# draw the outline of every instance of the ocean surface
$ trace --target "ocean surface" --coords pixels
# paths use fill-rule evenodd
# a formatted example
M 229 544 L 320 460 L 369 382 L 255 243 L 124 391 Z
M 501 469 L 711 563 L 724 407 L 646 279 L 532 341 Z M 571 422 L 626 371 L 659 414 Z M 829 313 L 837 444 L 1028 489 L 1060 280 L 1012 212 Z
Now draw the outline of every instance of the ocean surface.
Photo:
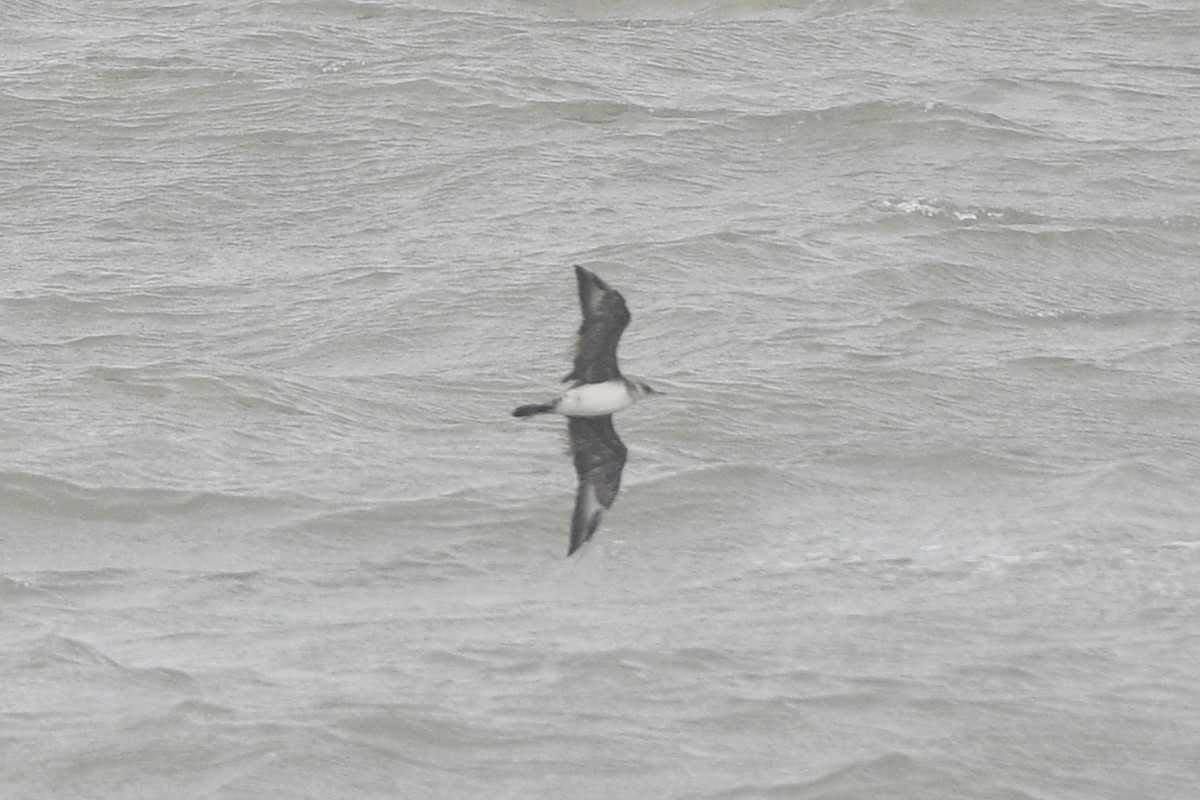
M 937 0 L 283 1 L 153 3 L 15 0 L 0 31 L 0 795 L 6 800 L 159 798 L 589 798 L 921 800 L 1195 800 L 1200 788 L 1200 5 L 1182 0 Z M 629 453 L 620 496 L 590 545 L 565 558 L 575 482 L 560 418 L 511 419 L 511 408 L 555 395 L 579 320 L 572 264 L 586 265 L 624 293 L 634 317 L 621 346 L 622 370 L 665 391 L 616 418 Z

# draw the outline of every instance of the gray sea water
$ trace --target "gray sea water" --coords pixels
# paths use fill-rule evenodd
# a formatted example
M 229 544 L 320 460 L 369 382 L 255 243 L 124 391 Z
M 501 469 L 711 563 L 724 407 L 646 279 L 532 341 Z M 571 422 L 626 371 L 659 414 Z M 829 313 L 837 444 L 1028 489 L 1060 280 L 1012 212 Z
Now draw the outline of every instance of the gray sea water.
M 0 794 L 5 798 L 840 798 L 1036 800 L 1200 798 L 1200 6 L 1181 0 L 900 0 L 477 2 L 19 0 L 5 5 L 0 51 Z M 620 497 L 585 551 L 565 559 L 574 478 L 559 419 L 512 420 L 513 406 L 550 397 L 567 367 L 578 314 L 571 264 L 588 266 L 624 293 L 634 316 L 620 349 L 624 372 L 666 390 L 616 419 L 630 453 Z

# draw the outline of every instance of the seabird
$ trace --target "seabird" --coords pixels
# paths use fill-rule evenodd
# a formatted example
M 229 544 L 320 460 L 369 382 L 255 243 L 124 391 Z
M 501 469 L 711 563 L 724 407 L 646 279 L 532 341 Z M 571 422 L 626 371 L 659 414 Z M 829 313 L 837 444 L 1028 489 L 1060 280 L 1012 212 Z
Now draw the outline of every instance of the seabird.
M 573 370 L 561 380 L 573 383 L 561 396 L 547 403 L 523 405 L 513 411 L 514 418 L 556 412 L 567 417 L 570 448 L 578 478 L 578 484 L 572 521 L 568 557 L 588 541 L 598 527 L 603 511 L 611 507 L 616 497 L 627 451 L 612 425 L 612 414 L 627 408 L 645 395 L 659 393 L 646 384 L 625 379 L 618 369 L 616 353 L 619 340 L 631 317 L 623 297 L 592 272 L 575 265 L 583 320 L 576 338 Z

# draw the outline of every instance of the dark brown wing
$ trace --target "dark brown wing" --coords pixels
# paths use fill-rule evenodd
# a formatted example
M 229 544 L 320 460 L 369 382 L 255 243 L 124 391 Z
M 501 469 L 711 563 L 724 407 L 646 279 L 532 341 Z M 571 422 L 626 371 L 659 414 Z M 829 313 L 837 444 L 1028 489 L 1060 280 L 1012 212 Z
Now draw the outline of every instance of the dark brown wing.
M 573 370 L 562 380 L 580 383 L 595 383 L 611 380 L 619 376 L 616 352 L 619 340 L 631 317 L 621 294 L 611 288 L 595 274 L 581 267 L 575 266 L 583 320 L 577 335 Z
M 598 527 L 604 510 L 610 508 L 617 495 L 627 451 L 612 425 L 612 416 L 568 418 L 568 431 L 578 482 L 568 555 L 572 554 L 589 539 Z

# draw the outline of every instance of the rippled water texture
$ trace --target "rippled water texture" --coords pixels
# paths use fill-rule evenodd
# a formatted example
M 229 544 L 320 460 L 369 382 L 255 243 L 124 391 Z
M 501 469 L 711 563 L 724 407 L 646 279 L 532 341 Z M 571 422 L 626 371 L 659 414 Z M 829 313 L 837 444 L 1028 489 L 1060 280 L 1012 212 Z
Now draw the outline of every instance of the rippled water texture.
M 19 3 L 7 6 L 0 44 L 0 792 L 6 798 L 357 798 L 372 797 L 1181 799 L 1200 783 L 1200 436 L 1200 105 L 1200 10 L 1181 2 L 526 2 Z M 564 559 L 574 484 L 560 419 L 512 420 L 512 407 L 549 398 L 567 367 L 578 311 L 571 264 L 589 267 L 623 292 L 634 315 L 620 350 L 623 370 L 666 391 L 617 418 L 629 455 L 619 499 L 582 553 Z

